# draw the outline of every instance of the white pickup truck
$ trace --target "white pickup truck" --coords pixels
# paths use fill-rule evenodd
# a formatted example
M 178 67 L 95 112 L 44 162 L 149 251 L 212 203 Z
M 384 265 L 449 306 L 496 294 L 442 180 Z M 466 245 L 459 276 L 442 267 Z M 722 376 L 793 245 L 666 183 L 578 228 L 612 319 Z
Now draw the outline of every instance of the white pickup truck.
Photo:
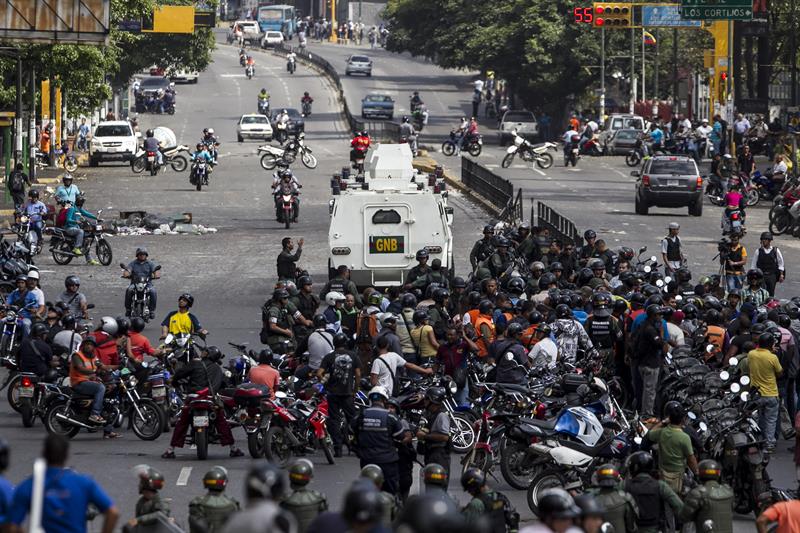
M 243 35 L 244 43 L 253 46 L 260 46 L 263 37 L 258 21 L 246 20 L 235 21 L 231 26 L 227 38 L 228 44 L 236 44 L 236 36 L 237 30 L 241 30 Z

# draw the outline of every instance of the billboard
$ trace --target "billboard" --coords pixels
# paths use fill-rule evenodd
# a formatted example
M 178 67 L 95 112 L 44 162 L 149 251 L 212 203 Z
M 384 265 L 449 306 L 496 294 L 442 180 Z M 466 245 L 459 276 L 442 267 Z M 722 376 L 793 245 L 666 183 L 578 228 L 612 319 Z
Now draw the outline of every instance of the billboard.
M 0 39 L 8 41 L 50 43 L 105 44 L 108 38 L 110 13 L 110 0 L 0 0 Z

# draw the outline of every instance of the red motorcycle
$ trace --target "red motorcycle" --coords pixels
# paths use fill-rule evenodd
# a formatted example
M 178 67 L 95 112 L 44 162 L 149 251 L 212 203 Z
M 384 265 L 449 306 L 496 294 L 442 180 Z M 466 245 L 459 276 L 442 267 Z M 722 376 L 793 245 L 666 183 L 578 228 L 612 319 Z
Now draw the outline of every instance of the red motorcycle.
M 195 445 L 198 459 L 203 460 L 207 459 L 209 443 L 220 443 L 220 436 L 215 421 L 216 416 L 224 416 L 223 412 L 215 403 L 213 398 L 209 395 L 210 391 L 206 388 L 195 394 L 189 394 L 185 400 L 190 411 L 189 425 L 190 424 L 187 440 Z M 222 400 L 230 403 L 231 399 L 227 398 Z
M 274 404 L 270 401 L 268 388 L 262 385 L 250 383 L 242 383 L 232 393 L 233 407 L 232 415 L 228 420 L 232 426 L 238 425 L 243 428 L 247 436 L 249 454 L 255 459 L 263 457 L 265 453 L 264 445 L 274 409 Z
M 146 151 L 146 169 L 150 171 L 151 176 L 156 176 L 160 168 L 158 161 L 157 153 L 153 151 Z
M 334 464 L 333 443 L 327 428 L 328 402 L 325 397 L 314 393 L 314 388 L 300 391 L 298 400 L 291 401 L 287 394 L 280 391 L 276 393 L 276 401 L 272 402 L 274 410 L 270 426 L 264 440 L 264 450 L 266 458 L 282 468 L 288 465 L 295 454 L 303 454 L 321 448 L 329 464 Z

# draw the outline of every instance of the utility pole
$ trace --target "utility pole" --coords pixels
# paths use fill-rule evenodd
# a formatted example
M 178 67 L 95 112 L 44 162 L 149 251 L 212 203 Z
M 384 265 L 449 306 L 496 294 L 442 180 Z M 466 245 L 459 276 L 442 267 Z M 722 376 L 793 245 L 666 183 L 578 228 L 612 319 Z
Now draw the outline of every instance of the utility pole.
M 331 4 L 331 29 L 330 42 L 337 42 L 337 30 L 336 7 L 336 0 L 330 0 Z
M 631 84 L 630 92 L 629 113 L 634 115 L 635 109 L 635 103 L 637 99 L 637 83 L 635 69 L 635 36 L 636 30 L 631 27 L 630 52 L 630 86 Z
M 796 18 L 795 5 L 795 0 L 791 0 L 790 4 L 791 18 L 792 24 L 789 36 L 790 36 L 790 50 L 791 72 L 791 106 L 798 106 L 797 89 L 797 54 L 796 50 L 797 46 L 796 41 L 796 26 L 795 22 Z
M 654 102 L 652 111 L 654 116 L 658 115 L 658 102 L 660 97 L 659 84 L 659 40 L 658 29 L 654 27 L 653 34 L 655 41 L 655 49 L 654 66 L 653 70 L 654 74 L 653 89 Z
M 600 101 L 600 115 L 599 120 L 601 124 L 605 122 L 605 99 L 606 95 L 605 82 L 605 29 L 604 25 L 601 29 L 601 66 L 600 70 L 601 74 Z
M 23 152 L 23 134 L 22 136 L 23 128 L 22 106 L 23 98 L 23 73 L 21 53 L 18 51 L 17 59 L 16 92 L 14 128 L 15 140 L 15 153 L 14 158 L 16 163 L 22 162 Z
M 677 28 L 673 28 L 672 57 L 673 69 L 673 85 L 672 89 L 673 97 L 673 107 L 676 113 L 681 110 L 679 93 L 680 91 L 678 76 L 678 32 Z
M 30 100 L 29 133 L 29 163 L 28 174 L 32 182 L 35 182 L 36 167 L 35 163 L 37 135 L 36 134 L 36 82 L 35 67 L 32 62 L 31 66 L 29 82 Z
M 641 54 L 642 58 L 641 71 L 641 80 L 642 92 L 641 97 L 642 101 L 646 103 L 646 76 L 645 57 L 644 28 L 642 26 L 640 41 L 641 39 Z

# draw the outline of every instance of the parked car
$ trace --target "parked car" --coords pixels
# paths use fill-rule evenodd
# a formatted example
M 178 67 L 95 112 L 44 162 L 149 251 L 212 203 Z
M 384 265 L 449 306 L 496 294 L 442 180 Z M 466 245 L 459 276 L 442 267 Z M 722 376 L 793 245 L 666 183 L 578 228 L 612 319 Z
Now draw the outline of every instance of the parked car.
M 362 109 L 361 114 L 362 118 L 377 118 L 384 117 L 391 120 L 393 118 L 394 106 L 394 101 L 389 95 L 376 93 L 370 93 L 363 98 L 361 103 Z
M 348 58 L 345 73 L 348 77 L 352 74 L 363 74 L 369 77 L 372 75 L 372 61 L 369 57 L 361 55 L 353 55 Z
M 643 117 L 637 115 L 627 114 L 611 114 L 606 119 L 599 137 L 600 146 L 605 150 L 613 135 L 617 130 L 626 129 L 633 129 L 639 131 L 643 131 L 645 125 Z
M 512 132 L 513 128 L 517 130 L 518 135 L 530 141 L 537 139 L 539 134 L 538 123 L 533 112 L 522 110 L 510 110 L 505 112 L 501 119 L 499 127 L 500 145 L 503 146 L 509 142 L 513 137 Z
M 703 198 L 703 180 L 700 175 L 695 161 L 689 156 L 663 155 L 649 158 L 645 160 L 640 171 L 632 171 L 631 175 L 637 177 L 635 200 L 635 210 L 637 214 L 647 215 L 650 207 L 688 207 L 690 216 L 702 216 Z
M 283 43 L 284 39 L 283 33 L 279 31 L 267 31 L 264 36 L 262 43 L 262 48 L 274 47 L 279 45 Z
M 252 113 L 254 114 L 245 114 L 241 116 L 237 126 L 237 141 L 242 143 L 245 139 L 260 139 L 266 141 L 271 141 L 273 136 L 273 130 L 269 119 L 266 115 Z
M 169 76 L 169 79 L 174 82 L 192 83 L 194 84 L 198 83 L 199 76 L 199 72 L 183 69 L 179 69 L 171 72 Z
M 626 155 L 635 148 L 639 136 L 641 132 L 640 130 L 632 129 L 620 129 L 612 133 L 606 147 L 606 155 Z
M 293 135 L 296 133 L 304 132 L 304 118 L 300 112 L 300 111 L 294 108 L 286 108 L 278 107 L 270 110 L 270 120 L 273 131 L 276 126 L 276 120 L 283 110 L 286 110 L 289 116 L 289 120 L 287 128 L 287 133 Z
M 169 79 L 163 76 L 154 76 L 141 79 L 139 86 L 139 92 L 144 95 L 147 96 L 151 95 L 158 98 L 162 96 L 171 83 Z
M 97 166 L 101 161 L 116 160 L 129 161 L 137 151 L 138 145 L 137 135 L 128 121 L 107 121 L 99 123 L 93 132 L 89 149 L 89 164 L 93 167 Z

